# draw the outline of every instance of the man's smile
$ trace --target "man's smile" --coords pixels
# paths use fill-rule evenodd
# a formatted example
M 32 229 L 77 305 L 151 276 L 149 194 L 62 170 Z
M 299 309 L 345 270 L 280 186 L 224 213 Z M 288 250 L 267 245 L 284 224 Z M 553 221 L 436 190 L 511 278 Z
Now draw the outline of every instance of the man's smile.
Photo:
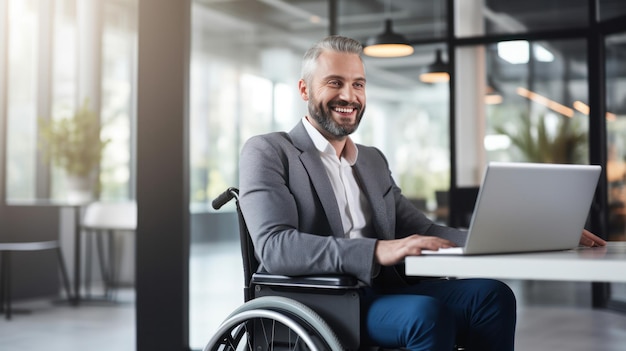
M 348 107 L 335 107 L 332 109 L 336 112 L 344 114 L 351 114 L 355 109 L 356 108 Z

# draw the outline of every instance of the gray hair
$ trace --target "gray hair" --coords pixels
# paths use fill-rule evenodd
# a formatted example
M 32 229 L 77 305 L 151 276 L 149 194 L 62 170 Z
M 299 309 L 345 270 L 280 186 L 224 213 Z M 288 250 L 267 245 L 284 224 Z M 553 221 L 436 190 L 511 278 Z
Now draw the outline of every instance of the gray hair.
M 303 58 L 301 70 L 301 76 L 304 81 L 308 83 L 312 77 L 313 72 L 316 66 L 317 60 L 321 53 L 325 51 L 332 51 L 340 53 L 356 54 L 362 59 L 363 45 L 358 41 L 354 39 L 342 36 L 334 35 L 325 38 L 319 41 L 306 52 Z

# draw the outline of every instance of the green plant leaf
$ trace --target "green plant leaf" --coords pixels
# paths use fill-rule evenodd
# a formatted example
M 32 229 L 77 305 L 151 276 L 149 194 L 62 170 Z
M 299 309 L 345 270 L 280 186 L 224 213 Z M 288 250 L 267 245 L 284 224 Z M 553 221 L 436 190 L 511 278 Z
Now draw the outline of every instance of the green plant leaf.
M 70 175 L 82 177 L 88 176 L 99 166 L 103 150 L 111 140 L 102 140 L 100 136 L 101 124 L 98 114 L 90 109 L 87 98 L 80 108 L 71 116 L 59 119 L 39 119 L 39 127 L 40 135 L 39 146 L 47 160 L 66 171 Z
M 499 134 L 507 135 L 510 139 L 513 146 L 520 151 L 527 162 L 550 163 L 578 163 L 586 161 L 581 159 L 585 153 L 581 151 L 587 139 L 586 132 L 578 131 L 577 124 L 572 120 L 564 116 L 559 121 L 555 135 L 551 137 L 546 125 L 545 116 L 539 116 L 535 124 L 527 114 L 519 114 L 519 128 L 514 132 L 501 126 L 495 126 L 494 129 Z

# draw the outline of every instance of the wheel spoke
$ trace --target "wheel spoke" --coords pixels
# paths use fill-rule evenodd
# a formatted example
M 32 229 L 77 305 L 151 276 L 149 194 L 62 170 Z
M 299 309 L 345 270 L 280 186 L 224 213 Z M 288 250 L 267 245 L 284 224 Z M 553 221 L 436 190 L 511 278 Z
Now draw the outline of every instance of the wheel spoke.
M 206 346 L 205 351 L 319 351 L 339 351 L 344 349 L 333 332 L 314 312 L 298 302 L 284 298 L 273 297 L 272 299 L 264 298 L 254 299 L 235 310 L 222 324 L 215 335 Z

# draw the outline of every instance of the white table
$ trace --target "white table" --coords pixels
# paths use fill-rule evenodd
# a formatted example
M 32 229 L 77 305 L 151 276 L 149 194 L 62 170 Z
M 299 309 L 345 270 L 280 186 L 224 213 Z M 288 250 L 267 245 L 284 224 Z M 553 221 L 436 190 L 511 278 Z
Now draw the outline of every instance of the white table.
M 592 282 L 626 282 L 626 242 L 609 242 L 606 247 L 580 248 L 572 250 L 552 252 L 467 256 L 412 256 L 405 259 L 406 274 L 410 276 L 452 276 L 462 278 L 478 277 L 483 278 L 506 279 L 537 280 L 577 281 Z

